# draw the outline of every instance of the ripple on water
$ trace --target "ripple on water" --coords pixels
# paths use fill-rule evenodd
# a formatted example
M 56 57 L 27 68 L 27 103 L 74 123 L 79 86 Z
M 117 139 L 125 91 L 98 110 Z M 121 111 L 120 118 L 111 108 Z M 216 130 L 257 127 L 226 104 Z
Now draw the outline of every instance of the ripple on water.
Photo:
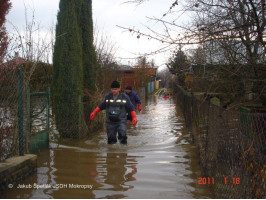
M 154 199 L 162 198 L 166 199 L 173 198 L 201 198 L 212 197 L 206 188 L 202 188 L 197 185 L 197 177 L 199 177 L 201 169 L 198 164 L 197 155 L 194 150 L 195 147 L 190 145 L 189 140 L 189 135 L 184 129 L 184 121 L 178 111 L 173 101 L 153 98 L 149 98 L 147 105 L 143 105 L 143 111 L 137 114 L 139 123 L 134 127 L 128 123 L 128 145 L 122 145 L 118 143 L 113 145 L 108 145 L 105 131 L 91 136 L 89 140 L 78 142 L 71 139 L 66 143 L 57 145 L 59 144 L 50 143 L 51 148 L 40 152 L 38 156 L 38 168 L 37 175 L 24 181 L 26 183 L 51 184 L 49 183 L 67 184 L 71 183 L 76 184 L 89 184 L 93 185 L 93 190 L 62 189 L 54 190 L 50 189 L 44 190 L 11 190 L 4 198 L 87 198 L 156 198 Z

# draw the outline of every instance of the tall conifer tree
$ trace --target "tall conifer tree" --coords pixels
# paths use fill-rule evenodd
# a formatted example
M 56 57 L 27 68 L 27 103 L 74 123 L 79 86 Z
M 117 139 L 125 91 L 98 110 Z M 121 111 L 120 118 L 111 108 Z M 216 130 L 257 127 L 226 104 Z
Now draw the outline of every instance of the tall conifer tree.
M 90 99 L 86 98 L 83 99 L 83 90 L 87 89 L 91 94 L 95 91 L 95 87 L 97 79 L 97 72 L 98 68 L 96 52 L 93 43 L 93 31 L 92 8 L 92 0 L 60 0 L 59 9 L 60 9 L 57 18 L 56 39 L 53 62 L 54 60 L 53 83 L 53 109 L 55 116 L 57 128 L 62 136 L 67 137 L 76 137 L 79 135 L 84 133 L 87 129 L 85 122 L 86 120 L 88 123 L 88 118 L 90 110 Z M 82 99 L 85 102 L 82 104 Z
M 80 29 L 82 41 L 82 56 L 84 76 L 84 88 L 92 94 L 95 92 L 98 73 L 99 65 L 98 67 L 96 52 L 95 48 L 93 44 L 93 29 L 92 6 L 92 0 L 78 0 L 77 5 L 78 21 Z M 84 102 L 84 113 L 86 118 L 86 122 L 89 122 L 89 114 L 92 110 L 91 109 L 92 105 L 88 96 L 87 96 L 83 98 Z
M 8 36 L 6 30 L 5 24 L 6 20 L 6 16 L 8 13 L 11 7 L 11 3 L 10 0 L 0 0 L 0 65 L 3 62 L 4 58 L 5 57 L 7 53 L 8 41 Z
M 53 63 L 53 110 L 55 117 L 57 129 L 63 137 L 76 137 L 80 135 L 81 131 L 85 131 L 83 109 L 81 102 L 83 94 L 83 77 L 84 79 L 82 60 L 82 42 L 76 9 L 76 0 L 60 0 L 59 11 L 57 18 L 56 35 L 56 40 L 54 48 Z
M 92 0 L 83 0 L 82 5 L 80 10 L 79 21 L 79 25 L 81 29 L 82 41 L 83 58 L 84 80 L 84 87 L 90 89 L 88 90 L 92 92 L 95 91 L 95 86 L 97 79 L 97 71 L 99 67 L 98 66 L 96 53 L 95 48 L 93 44 L 93 29 L 92 8 Z

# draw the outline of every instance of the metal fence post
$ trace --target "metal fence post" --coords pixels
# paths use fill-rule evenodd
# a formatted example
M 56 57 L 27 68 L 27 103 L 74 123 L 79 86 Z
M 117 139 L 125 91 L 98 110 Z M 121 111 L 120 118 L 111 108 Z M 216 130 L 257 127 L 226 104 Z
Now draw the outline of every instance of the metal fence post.
M 46 119 L 46 123 L 47 137 L 48 145 L 49 147 L 49 142 L 50 142 L 49 138 L 50 132 L 50 87 L 47 87 L 46 95 L 47 99 L 47 107 L 46 114 L 47 114 Z
M 29 140 L 31 136 L 31 113 L 30 115 L 31 102 L 30 89 L 28 85 L 27 88 L 27 108 L 26 106 L 27 112 L 27 125 L 26 123 L 27 129 L 25 138 L 26 144 L 26 152 L 29 152 L 30 146 Z
M 19 143 L 19 154 L 20 156 L 24 155 L 24 141 L 23 124 L 23 82 L 22 67 L 19 67 L 18 74 L 18 125 Z
M 46 125 L 48 132 L 49 135 L 50 129 L 50 89 L 48 86 L 47 91 L 47 119 L 46 117 L 47 121 L 46 123 L 47 127 Z
M 78 137 L 80 141 L 81 138 L 81 122 L 82 124 L 81 119 L 81 105 L 82 107 L 81 102 L 81 97 L 79 94 L 78 100 L 78 104 L 79 114 L 78 119 L 79 117 L 78 122 Z

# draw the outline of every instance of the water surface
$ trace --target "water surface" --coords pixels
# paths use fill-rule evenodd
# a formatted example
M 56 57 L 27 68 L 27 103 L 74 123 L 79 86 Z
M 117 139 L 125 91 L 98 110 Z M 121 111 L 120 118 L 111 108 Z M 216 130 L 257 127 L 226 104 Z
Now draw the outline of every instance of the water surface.
M 119 143 L 112 145 L 108 145 L 105 132 L 92 135 L 88 140 L 79 142 L 72 140 L 60 145 L 56 144 L 51 144 L 51 148 L 39 151 L 37 173 L 32 175 L 20 183 L 32 188 L 13 188 L 5 193 L 1 198 L 143 198 L 160 198 L 165 199 L 176 198 L 214 198 L 206 185 L 198 185 L 198 179 L 201 175 L 201 170 L 195 147 L 190 141 L 190 137 L 184 127 L 184 120 L 180 112 L 175 103 L 172 99 L 164 99 L 153 96 L 149 98 L 143 107 L 143 111 L 137 115 L 139 121 L 136 127 L 128 124 L 128 145 L 120 145 Z

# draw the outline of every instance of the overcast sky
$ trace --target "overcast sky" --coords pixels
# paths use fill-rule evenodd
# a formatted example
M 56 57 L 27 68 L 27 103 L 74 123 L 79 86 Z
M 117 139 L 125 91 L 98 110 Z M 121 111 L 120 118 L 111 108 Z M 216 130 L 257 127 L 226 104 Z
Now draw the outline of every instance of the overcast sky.
M 141 31 L 148 31 L 145 27 L 145 25 L 158 30 L 163 28 L 157 23 L 149 21 L 146 17 L 156 17 L 160 18 L 166 12 L 167 12 L 170 6 L 173 2 L 173 0 L 150 0 L 138 6 L 134 4 L 125 4 L 125 0 L 93 0 L 93 19 L 100 31 L 104 32 L 103 34 L 109 37 L 112 42 L 116 44 L 117 51 L 115 55 L 120 58 L 133 58 L 140 54 L 147 53 L 155 50 L 164 44 L 142 37 L 139 40 L 135 35 L 116 26 L 117 25 L 125 27 L 133 27 Z M 39 22 L 44 31 L 48 31 L 51 27 L 55 26 L 57 20 L 56 18 L 59 7 L 59 0 L 11 0 L 12 4 L 12 8 L 7 17 L 7 27 L 9 31 L 12 31 L 12 25 L 20 29 L 25 28 L 25 4 L 28 12 L 28 18 L 31 18 L 32 14 L 32 10 L 34 10 L 35 16 L 34 18 L 36 22 Z M 156 65 L 161 66 L 166 62 L 170 54 L 167 53 L 157 55 L 148 57 L 148 60 L 154 59 Z M 137 61 L 133 59 L 117 59 L 122 64 L 133 64 Z

